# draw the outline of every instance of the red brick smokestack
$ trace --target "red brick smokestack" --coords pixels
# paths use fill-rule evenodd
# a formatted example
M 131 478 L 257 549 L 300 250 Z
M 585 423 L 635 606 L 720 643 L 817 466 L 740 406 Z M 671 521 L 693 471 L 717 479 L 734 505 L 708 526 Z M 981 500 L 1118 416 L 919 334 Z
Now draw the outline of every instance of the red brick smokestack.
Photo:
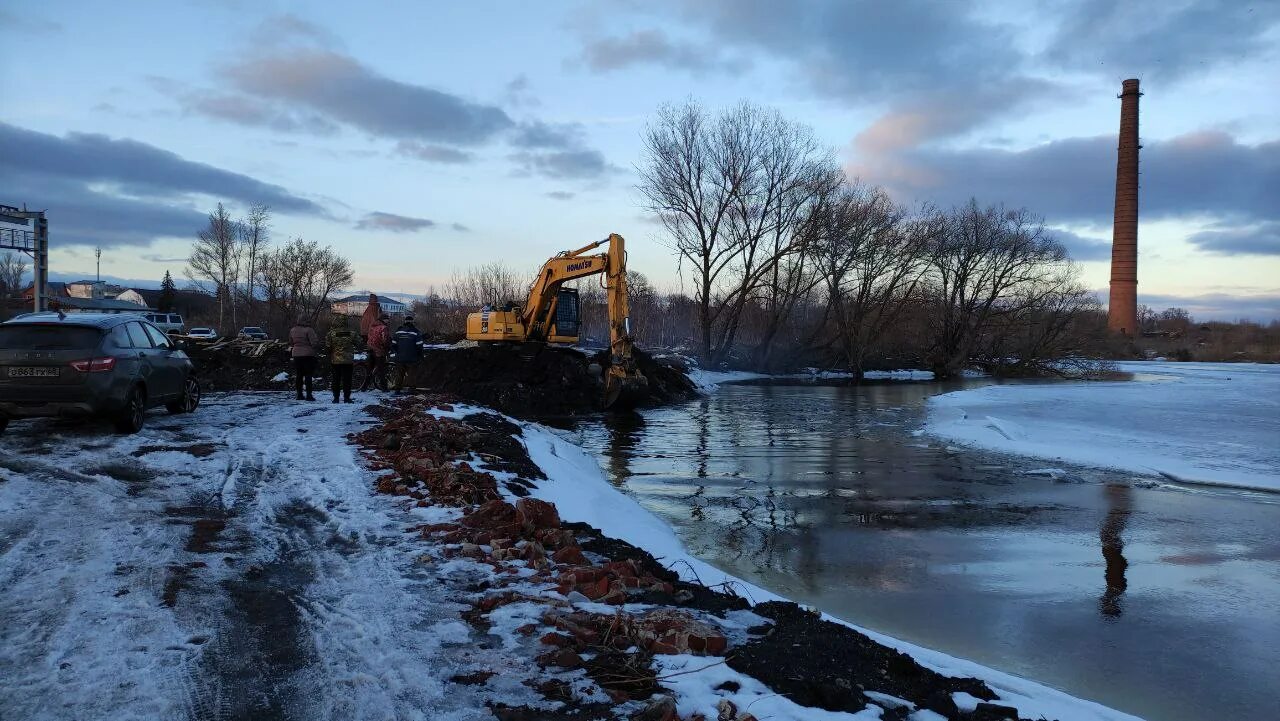
M 1137 317 L 1137 258 L 1139 159 L 1139 81 L 1135 79 L 1123 80 L 1118 150 L 1108 320 L 1109 331 L 1136 337 L 1139 332 Z

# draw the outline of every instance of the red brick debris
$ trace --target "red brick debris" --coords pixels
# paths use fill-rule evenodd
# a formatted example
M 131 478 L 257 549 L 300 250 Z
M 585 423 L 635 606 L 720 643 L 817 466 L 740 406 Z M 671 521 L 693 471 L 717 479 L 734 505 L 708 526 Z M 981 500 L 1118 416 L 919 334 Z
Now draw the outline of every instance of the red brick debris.
M 675 591 L 671 583 L 646 572 L 634 560 L 614 561 L 584 552 L 573 532 L 564 528 L 555 504 L 533 498 L 520 498 L 514 503 L 503 500 L 496 477 L 471 465 L 478 430 L 464 420 L 430 416 L 429 409 L 453 410 L 446 397 L 416 396 L 378 409 L 382 424 L 351 436 L 363 448 L 373 468 L 390 472 L 377 481 L 377 492 L 413 499 L 420 506 L 434 505 L 466 508 L 459 522 L 418 526 L 412 529 L 425 540 L 441 545 L 443 557 L 465 557 L 494 567 L 496 579 L 463 617 L 481 626 L 492 610 L 513 603 L 532 602 L 548 606 L 540 621 L 517 630 L 524 635 L 536 635 L 548 650 L 536 657 L 537 672 L 584 668 L 615 703 L 649 697 L 659 690 L 650 663 L 653 654 L 724 655 L 729 642 L 718 628 L 683 610 L 661 608 L 636 615 L 619 609 L 613 614 L 574 610 L 570 602 L 576 599 L 620 606 L 631 596 L 655 591 L 669 595 Z M 675 707 L 668 697 L 658 696 L 637 717 L 676 720 Z M 556 595 L 537 595 L 503 586 L 539 584 Z M 535 573 L 518 578 L 516 567 L 523 565 Z M 734 715 L 730 721 L 753 721 L 749 715 Z M 549 683 L 542 679 L 531 687 L 544 688 Z

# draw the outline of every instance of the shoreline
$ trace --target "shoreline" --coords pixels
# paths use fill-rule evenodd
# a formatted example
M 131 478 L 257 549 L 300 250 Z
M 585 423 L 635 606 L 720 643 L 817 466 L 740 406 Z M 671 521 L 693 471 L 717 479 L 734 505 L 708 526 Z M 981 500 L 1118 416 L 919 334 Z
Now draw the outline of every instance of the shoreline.
M 722 572 L 688 554 L 671 529 L 605 480 L 595 459 L 548 428 L 535 423 L 515 421 L 478 406 L 450 405 L 438 396 L 412 411 L 431 418 L 433 424 L 469 426 L 471 422 L 504 425 L 517 445 L 492 440 L 503 434 L 485 430 L 485 448 L 461 453 L 455 462 L 466 465 L 466 472 L 458 474 L 487 487 L 485 492 L 468 500 L 476 501 L 485 496 L 489 515 L 506 513 L 505 508 L 528 497 L 553 505 L 560 520 L 589 524 L 586 528 L 575 526 L 586 539 L 597 528 L 605 540 L 590 541 L 596 548 L 607 547 L 639 565 L 634 582 L 625 574 L 600 585 L 601 598 L 613 593 L 609 604 L 601 604 L 580 593 L 581 584 L 556 584 L 552 571 L 564 569 L 553 560 L 544 565 L 524 556 L 570 558 L 572 551 L 533 548 L 532 537 L 509 546 L 467 524 L 466 515 L 458 528 L 423 531 L 424 539 L 435 546 L 436 552 L 491 565 L 496 573 L 516 579 L 500 587 L 517 594 L 517 599 L 503 598 L 507 602 L 485 601 L 484 593 L 474 602 L 494 605 L 474 616 L 494 622 L 510 636 L 515 627 L 501 625 L 506 615 L 525 620 L 521 627 L 546 616 L 534 612 L 526 604 L 543 604 L 574 613 L 593 612 L 601 616 L 624 613 L 639 619 L 660 609 L 689 613 L 687 604 L 637 603 L 635 587 L 629 590 L 626 583 L 668 583 L 701 599 L 698 603 L 711 603 L 713 597 L 724 612 L 756 615 L 756 623 L 730 622 L 695 606 L 693 622 L 720 628 L 730 657 L 737 653 L 749 658 L 751 649 L 766 648 L 771 634 L 747 634 L 749 626 L 759 632 L 770 620 L 741 608 L 742 603 L 774 614 L 775 631 L 784 635 L 799 624 L 824 630 L 802 637 L 812 646 L 828 636 L 850 634 L 847 645 L 865 645 L 888 658 L 906 658 L 919 674 L 956 678 L 936 684 L 971 683 L 962 677 L 978 677 L 971 681 L 990 691 L 990 702 L 1018 710 L 1031 718 L 1130 720 L 1136 718 L 1039 684 L 878 634 L 825 614 L 819 619 L 774 594 Z M 762 697 L 781 691 L 797 698 L 794 687 L 783 691 L 774 687 L 787 685 L 784 678 L 730 678 L 732 663 L 718 663 L 691 655 L 648 654 L 647 667 L 659 678 L 671 677 L 677 714 L 718 714 L 715 704 L 726 700 L 736 708 L 751 704 L 752 713 L 761 712 Z M 837 709 L 857 718 L 876 709 L 887 718 L 1000 718 L 1009 711 L 977 705 L 979 699 L 972 694 L 938 699 L 916 688 L 910 706 L 900 704 L 892 694 L 873 703 L 880 691 L 867 687 L 849 695 Z M 367 455 L 385 468 L 388 455 L 405 456 L 404 447 L 390 453 L 375 441 L 380 434 L 385 443 L 384 423 L 405 423 L 403 411 L 397 420 L 393 409 L 375 412 L 384 422 L 360 434 Z M 806 719 L 825 712 L 816 708 L 794 705 L 787 708 L 771 708 L 764 716 Z M 379 490 L 397 495 L 408 495 L 416 504 L 437 502 L 403 484 L 388 483 L 385 476 Z M 615 712 L 638 712 L 636 699 L 629 698 L 615 705 Z M 603 569 L 617 561 L 596 553 Z M 588 651 L 579 655 L 589 666 L 596 659 Z M 660 565 L 645 561 L 640 555 L 660 558 Z M 721 679 L 715 685 L 697 686 L 713 677 Z M 599 705 L 603 701 L 588 694 L 581 697 Z M 647 601 L 662 601 L 661 593 L 647 597 Z M 486 475 L 493 479 L 490 489 L 481 478 Z M 402 408 L 422 401 L 401 402 Z M 939 716 L 925 716 L 925 708 Z M 549 529 L 534 529 L 548 536 Z M 786 619 L 785 630 L 777 619 Z M 585 542 L 579 547 L 591 552 Z M 402 481 L 407 475 L 397 470 Z

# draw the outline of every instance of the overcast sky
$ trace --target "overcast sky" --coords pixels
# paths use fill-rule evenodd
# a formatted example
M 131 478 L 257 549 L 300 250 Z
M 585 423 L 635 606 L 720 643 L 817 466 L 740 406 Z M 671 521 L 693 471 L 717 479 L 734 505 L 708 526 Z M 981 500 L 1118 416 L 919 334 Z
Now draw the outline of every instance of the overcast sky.
M 640 132 L 660 104 L 694 98 L 715 109 L 747 98 L 809 125 L 836 150 L 851 175 L 884 185 L 899 199 L 947 206 L 967 200 L 1029 207 L 1060 232 L 1094 288 L 1107 286 L 1120 82 L 1130 76 L 1143 81 L 1139 300 L 1155 306 L 1183 305 L 1199 316 L 1278 318 L 1280 309 L 1280 1 L 1027 1 L 993 3 L 718 0 L 621 2 L 309 3 L 190 0 L 114 3 L 5 0 L 0 16 L 6 35 L 0 46 L 0 203 L 49 209 L 55 277 L 91 276 L 94 245 L 103 246 L 103 275 L 154 284 L 168 269 L 179 279 L 192 237 L 218 199 L 240 212 L 253 201 L 272 205 L 276 240 L 299 235 L 331 244 L 353 259 L 359 287 L 420 294 L 459 268 L 500 259 L 530 272 L 550 254 L 619 232 L 628 237 L 631 263 L 662 287 L 678 288 L 674 256 L 638 207 L 634 187 Z

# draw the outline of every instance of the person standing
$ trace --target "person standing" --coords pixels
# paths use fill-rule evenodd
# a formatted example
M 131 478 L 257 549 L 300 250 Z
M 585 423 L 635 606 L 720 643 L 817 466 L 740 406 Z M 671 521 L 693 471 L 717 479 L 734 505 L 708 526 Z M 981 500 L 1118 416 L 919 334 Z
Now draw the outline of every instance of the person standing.
M 421 358 L 421 345 L 422 336 L 414 324 L 412 315 L 407 315 L 402 324 L 396 331 L 392 338 L 392 342 L 395 350 L 396 368 L 395 393 L 400 394 L 404 390 L 410 367 L 417 364 Z
M 391 342 L 391 335 L 387 323 L 390 317 L 383 312 L 370 327 L 367 338 L 366 355 L 366 364 L 367 372 L 360 390 L 365 391 L 372 385 L 382 390 L 387 390 L 386 369 Z
M 370 292 L 368 303 L 361 317 L 360 326 L 360 335 L 362 339 L 367 342 L 373 325 L 383 315 L 377 295 Z
M 316 366 L 316 356 L 319 338 L 306 314 L 300 314 L 296 323 L 289 332 L 289 346 L 294 365 L 296 396 L 298 400 L 304 400 L 304 386 L 305 388 L 305 400 L 315 401 L 312 390 L 312 379 Z
M 356 345 L 356 334 L 348 328 L 347 316 L 339 315 L 334 317 L 326 339 L 330 354 L 333 404 L 339 403 L 340 395 L 345 403 L 352 403 L 352 381 L 354 365 L 354 356 Z

